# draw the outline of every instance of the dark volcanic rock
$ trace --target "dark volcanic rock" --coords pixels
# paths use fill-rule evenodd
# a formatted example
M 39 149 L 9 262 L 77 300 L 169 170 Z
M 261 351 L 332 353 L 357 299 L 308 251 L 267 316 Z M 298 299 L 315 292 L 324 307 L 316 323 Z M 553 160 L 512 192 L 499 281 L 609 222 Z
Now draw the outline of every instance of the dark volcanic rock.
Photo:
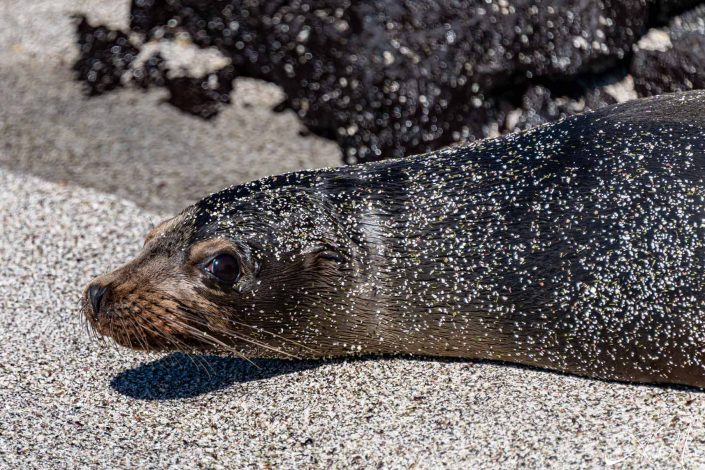
M 655 44 L 647 44 L 648 47 L 635 48 L 634 58 L 631 69 L 635 82 L 635 88 L 640 95 L 650 95 L 671 92 L 705 88 L 705 6 L 700 6 L 672 20 L 666 32 L 655 31 L 651 34 L 656 36 Z
M 652 5 L 652 16 L 655 23 L 667 23 L 670 18 L 696 6 L 702 2 L 702 0 L 648 0 Z
M 570 96 L 558 94 L 543 86 L 539 85 L 535 85 L 528 88 L 522 99 L 521 106 L 508 115 L 505 121 L 505 131 L 525 130 L 547 122 L 551 122 L 560 119 L 589 110 L 586 106 L 584 100 Z
M 288 97 L 277 109 L 293 109 L 310 131 L 336 140 L 343 150 L 345 161 L 352 162 L 394 157 L 436 149 L 442 146 L 524 128 L 616 102 L 599 81 L 606 76 L 624 78 L 624 69 L 631 67 L 640 95 L 702 87 L 702 33 L 698 24 L 701 12 L 683 14 L 683 24 L 670 23 L 673 52 L 633 48 L 648 28 L 693 5 L 697 0 L 402 0 L 395 2 L 374 0 L 133 0 L 130 27 L 144 41 L 169 39 L 187 33 L 193 43 L 202 48 L 215 48 L 231 61 L 231 65 L 204 77 L 172 77 L 161 56 L 155 55 L 124 73 L 140 45 L 128 43 L 126 34 L 79 24 L 82 56 L 76 66 L 82 80 L 92 79 L 91 93 L 100 93 L 119 85 L 121 76 L 139 87 L 164 86 L 170 90 L 169 102 L 185 111 L 209 119 L 228 101 L 236 75 L 263 79 L 280 85 Z M 108 37 L 122 45 L 115 56 Z
M 141 66 L 131 69 L 129 80 L 138 87 L 145 89 L 151 86 L 165 86 L 167 83 L 167 77 L 168 69 L 165 61 L 161 54 L 157 53 L 150 56 Z
M 606 69 L 622 59 L 645 28 L 649 13 L 643 0 L 610 0 L 595 3 L 578 0 L 530 1 L 441 0 L 371 1 L 259 1 L 135 0 L 133 6 L 131 27 L 152 37 L 185 29 L 200 47 L 215 47 L 231 59 L 239 74 L 264 79 L 281 85 L 288 97 L 287 102 L 310 128 L 333 133 L 345 152 L 347 161 L 370 160 L 430 150 L 461 139 L 484 137 L 488 121 L 497 113 L 489 95 L 536 77 L 563 77 Z
M 607 87 L 626 81 L 626 70 L 618 69 L 605 74 L 584 76 L 571 81 L 529 86 L 522 96 L 520 105 L 515 109 L 507 114 L 504 123 L 504 127 L 500 127 L 502 133 L 528 129 L 542 124 L 585 112 L 593 111 L 618 102 L 617 98 L 609 91 Z
M 165 85 L 170 93 L 168 102 L 182 110 L 206 119 L 216 116 L 222 106 L 231 102 L 230 94 L 233 89 L 234 71 L 233 66 L 228 66 L 218 71 L 199 78 L 185 77 L 165 78 Z
M 143 89 L 155 86 L 166 87 L 169 92 L 168 102 L 182 110 L 208 120 L 216 115 L 222 106 L 231 102 L 230 95 L 234 86 L 235 71 L 231 65 L 201 77 L 179 76 L 171 76 L 165 60 L 159 53 L 154 54 L 138 65 L 136 60 L 140 52 L 139 46 L 132 43 L 125 33 L 109 29 L 103 26 L 92 27 L 84 17 L 78 17 L 79 21 L 77 28 L 80 51 L 80 58 L 74 65 L 78 78 L 85 83 L 88 95 L 98 95 L 122 86 L 128 83 Z
M 78 78 L 83 82 L 89 95 L 98 95 L 122 86 L 121 78 L 135 59 L 140 50 L 131 44 L 126 34 L 122 32 L 113 30 L 103 26 L 94 27 L 89 24 L 84 16 L 78 16 L 77 30 L 79 50 L 79 58 L 73 66 Z

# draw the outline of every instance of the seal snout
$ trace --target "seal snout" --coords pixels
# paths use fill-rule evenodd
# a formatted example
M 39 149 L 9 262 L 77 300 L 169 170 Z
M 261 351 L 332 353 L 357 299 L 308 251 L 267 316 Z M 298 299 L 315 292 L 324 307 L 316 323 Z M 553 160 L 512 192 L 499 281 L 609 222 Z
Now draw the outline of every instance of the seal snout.
M 102 285 L 97 283 L 93 283 L 88 287 L 87 292 L 88 297 L 93 313 L 96 317 L 99 315 L 103 301 L 108 290 L 108 287 Z

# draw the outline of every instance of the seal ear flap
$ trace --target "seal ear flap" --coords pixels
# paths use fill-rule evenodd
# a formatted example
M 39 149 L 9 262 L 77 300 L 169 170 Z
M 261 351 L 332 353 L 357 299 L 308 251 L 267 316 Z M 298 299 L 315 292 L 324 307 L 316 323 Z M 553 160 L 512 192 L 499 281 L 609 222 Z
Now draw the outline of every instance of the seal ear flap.
M 159 234 L 163 233 L 166 229 L 180 220 L 181 216 L 176 216 L 171 218 L 164 220 L 153 226 L 144 239 L 143 246 L 145 245 Z
M 317 260 L 333 262 L 341 264 L 347 262 L 347 257 L 343 252 L 332 245 L 324 243 L 321 243 L 313 246 L 303 252 L 304 255 L 312 260 Z

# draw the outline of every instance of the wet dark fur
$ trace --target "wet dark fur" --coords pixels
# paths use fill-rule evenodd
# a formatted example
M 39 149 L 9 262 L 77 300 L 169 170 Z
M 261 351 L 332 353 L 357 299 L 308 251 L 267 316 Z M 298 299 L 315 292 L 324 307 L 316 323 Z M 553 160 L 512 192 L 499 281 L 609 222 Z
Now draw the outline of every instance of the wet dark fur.
M 119 270 L 93 281 L 110 287 L 101 315 L 95 316 L 86 303 L 85 314 L 96 330 L 124 345 L 146 349 L 221 349 L 249 356 L 310 357 L 400 353 L 504 360 L 599 378 L 705 386 L 705 296 L 705 94 L 695 92 L 632 102 L 516 135 L 411 158 L 326 170 L 306 171 L 267 178 L 212 194 L 153 231 L 140 257 Z M 223 285 L 203 271 L 205 261 L 224 250 L 238 258 L 243 272 L 234 285 Z

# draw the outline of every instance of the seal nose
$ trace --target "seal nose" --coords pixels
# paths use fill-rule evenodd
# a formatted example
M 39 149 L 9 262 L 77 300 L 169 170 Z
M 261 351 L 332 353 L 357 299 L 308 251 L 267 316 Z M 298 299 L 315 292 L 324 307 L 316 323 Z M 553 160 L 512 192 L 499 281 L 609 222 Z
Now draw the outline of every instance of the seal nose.
M 108 289 L 107 287 L 98 284 L 94 284 L 89 287 L 88 291 L 88 295 L 94 314 L 98 315 L 100 310 L 102 301 Z

